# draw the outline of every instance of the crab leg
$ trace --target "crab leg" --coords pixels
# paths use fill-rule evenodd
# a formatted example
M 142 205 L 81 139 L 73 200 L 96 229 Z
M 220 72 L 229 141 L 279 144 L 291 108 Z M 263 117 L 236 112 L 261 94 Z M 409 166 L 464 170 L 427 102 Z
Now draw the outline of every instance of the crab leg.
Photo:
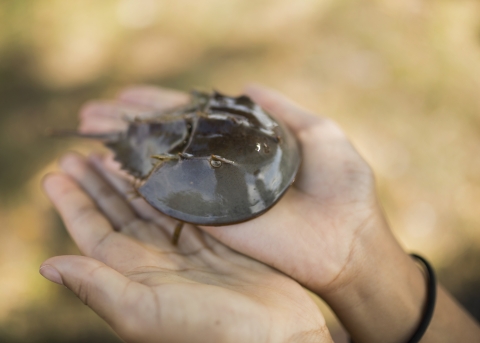
M 172 237 L 172 243 L 175 247 L 178 243 L 178 242 L 182 229 L 184 225 L 184 222 L 179 221 L 175 228 L 175 229 L 174 233 Z
M 179 156 L 175 155 L 151 155 L 150 157 L 154 159 L 160 160 L 160 161 L 177 160 L 179 159 Z

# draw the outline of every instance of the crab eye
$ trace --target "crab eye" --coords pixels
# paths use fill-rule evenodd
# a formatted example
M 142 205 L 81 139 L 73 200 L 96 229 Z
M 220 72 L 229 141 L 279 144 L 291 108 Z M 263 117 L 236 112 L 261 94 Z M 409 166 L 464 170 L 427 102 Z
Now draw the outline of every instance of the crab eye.
M 260 143 L 256 143 L 256 151 L 259 152 L 261 148 L 261 147 Z
M 218 168 L 222 166 L 222 162 L 217 160 L 212 160 L 214 159 L 210 160 L 210 165 L 214 168 Z

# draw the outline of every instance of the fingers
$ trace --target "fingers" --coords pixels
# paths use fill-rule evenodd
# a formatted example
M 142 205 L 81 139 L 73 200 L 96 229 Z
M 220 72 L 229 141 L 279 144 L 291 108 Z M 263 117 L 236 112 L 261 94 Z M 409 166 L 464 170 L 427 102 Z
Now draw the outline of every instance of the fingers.
M 60 164 L 61 168 L 69 175 L 86 191 L 117 230 L 121 231 L 123 227 L 126 228 L 138 218 L 132 209 L 120 195 L 90 166 L 85 158 L 80 155 L 74 153 L 70 153 L 61 159 Z
M 272 115 L 284 121 L 293 131 L 297 132 L 314 124 L 320 122 L 319 117 L 311 114 L 306 110 L 302 108 L 281 94 L 275 91 L 259 85 L 250 85 L 245 88 L 245 93 L 255 102 Z
M 59 212 L 71 236 L 78 246 L 82 253 L 89 255 L 93 254 L 95 249 L 101 242 L 105 242 L 114 231 L 108 220 L 100 213 L 95 204 L 79 187 L 71 178 L 63 174 L 50 174 L 44 180 L 44 187 L 47 194 Z
M 130 118 L 146 116 L 152 114 L 151 110 L 165 110 L 186 104 L 189 99 L 189 95 L 183 92 L 151 86 L 133 86 L 121 92 L 118 96 L 117 101 L 101 101 L 88 103 L 81 111 L 81 120 L 80 131 L 85 132 L 95 132 L 116 131 L 121 130 L 126 128 L 125 117 Z M 296 132 L 313 124 L 319 122 L 319 117 L 312 115 L 279 93 L 264 87 L 256 85 L 252 85 L 245 88 L 245 93 L 266 110 L 282 120 Z
M 130 87 L 121 92 L 118 96 L 118 99 L 122 102 L 129 104 L 139 105 L 149 107 L 158 110 L 164 110 L 186 104 L 189 100 L 189 95 L 186 93 L 153 86 L 140 85 Z
M 79 132 L 98 133 L 124 130 L 128 127 L 127 119 L 150 117 L 160 111 L 168 110 L 187 103 L 189 98 L 188 94 L 181 92 L 150 86 L 133 86 L 122 91 L 119 95 L 117 100 L 113 101 L 92 101 L 84 105 L 80 111 L 80 121 Z
M 111 325 L 115 329 L 124 322 L 124 318 L 135 314 L 126 312 L 125 306 L 129 299 L 148 296 L 152 293 L 147 291 L 147 286 L 133 282 L 115 270 L 96 260 L 87 257 L 77 256 L 60 256 L 51 258 L 44 262 L 40 269 L 40 273 L 49 280 L 56 283 L 63 284 L 79 297 L 81 301 L 91 308 Z
M 128 178 L 120 169 L 118 162 L 114 161 L 111 155 L 108 157 L 104 157 L 97 155 L 93 155 L 88 158 L 98 173 L 103 176 L 116 191 L 120 193 L 125 199 L 132 195 L 130 194 L 134 188 Z M 142 197 L 137 197 L 129 201 L 131 205 L 139 217 L 147 220 L 152 221 L 164 228 L 176 226 L 177 221 L 173 219 L 160 214 L 159 211 L 150 206 Z
M 171 244 L 171 238 L 178 222 L 178 220 L 169 217 L 163 214 L 151 206 L 143 199 L 143 198 L 140 197 L 130 200 L 130 203 L 137 215 L 144 219 L 157 224 L 157 226 L 152 226 L 147 229 L 141 230 L 137 230 L 132 235 L 140 240 L 150 243 L 154 243 L 161 248 L 169 250 L 173 248 Z M 93 155 L 88 158 L 97 171 L 125 198 L 129 198 L 129 193 L 133 188 L 131 184 L 119 170 L 118 163 L 113 160 L 111 156 L 105 157 L 97 155 Z M 177 247 L 180 252 L 188 254 L 205 246 L 201 237 L 201 234 L 195 226 L 189 224 L 185 224 L 182 230 L 181 237 Z
M 79 132 L 100 133 L 114 131 L 124 131 L 128 125 L 126 118 L 134 118 L 152 111 L 148 109 L 130 106 L 112 101 L 91 101 L 83 106 L 80 111 L 80 119 Z
M 144 245 L 126 235 L 115 232 L 112 226 L 105 216 L 100 212 L 95 203 L 70 176 L 62 174 L 51 174 L 45 178 L 44 183 L 45 190 L 59 212 L 70 234 L 82 253 L 95 258 L 120 271 L 128 271 L 143 265 L 153 266 L 158 265 L 164 268 L 175 269 L 178 263 L 167 256 L 159 255 L 153 250 L 145 249 Z M 135 221 L 125 229 L 131 236 L 140 237 L 142 230 L 148 229 L 148 225 L 140 221 Z M 154 243 L 151 239 L 147 242 Z

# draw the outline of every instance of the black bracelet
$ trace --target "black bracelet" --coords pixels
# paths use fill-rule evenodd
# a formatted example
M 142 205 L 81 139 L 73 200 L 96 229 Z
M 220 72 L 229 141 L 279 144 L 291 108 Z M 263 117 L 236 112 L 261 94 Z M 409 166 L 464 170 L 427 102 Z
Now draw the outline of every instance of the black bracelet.
M 436 294 L 437 290 L 436 283 L 436 277 L 433 269 L 429 263 L 422 257 L 416 254 L 410 254 L 410 256 L 420 262 L 424 265 L 428 275 L 427 286 L 427 300 L 422 319 L 419 324 L 415 332 L 407 342 L 410 343 L 418 343 L 424 335 L 433 316 L 436 300 Z M 353 339 L 349 342 L 353 343 Z
M 436 278 L 435 273 L 431 265 L 422 257 L 416 254 L 410 254 L 410 256 L 421 262 L 424 265 L 428 275 L 427 288 L 427 300 L 424 312 L 423 317 L 416 331 L 412 336 L 408 342 L 409 343 L 416 343 L 420 341 L 427 329 L 433 316 L 436 300 L 437 287 L 436 286 Z

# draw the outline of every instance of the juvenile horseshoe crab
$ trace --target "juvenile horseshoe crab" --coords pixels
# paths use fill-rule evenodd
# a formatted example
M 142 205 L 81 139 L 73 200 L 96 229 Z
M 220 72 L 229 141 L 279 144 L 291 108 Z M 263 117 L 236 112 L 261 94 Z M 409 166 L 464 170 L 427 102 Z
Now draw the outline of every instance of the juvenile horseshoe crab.
M 273 119 L 247 96 L 229 97 L 216 92 L 210 93 L 192 92 L 191 102 L 185 106 L 144 119 L 131 120 L 126 131 L 94 135 L 77 134 L 84 137 L 99 139 L 114 152 L 115 158 L 127 172 L 139 181 L 134 184 L 135 191 L 157 210 L 180 221 L 172 240 L 176 244 L 184 221 L 197 225 L 220 226 L 246 221 L 262 214 L 275 204 L 293 182 L 301 161 L 299 146 L 293 134 L 284 126 Z

